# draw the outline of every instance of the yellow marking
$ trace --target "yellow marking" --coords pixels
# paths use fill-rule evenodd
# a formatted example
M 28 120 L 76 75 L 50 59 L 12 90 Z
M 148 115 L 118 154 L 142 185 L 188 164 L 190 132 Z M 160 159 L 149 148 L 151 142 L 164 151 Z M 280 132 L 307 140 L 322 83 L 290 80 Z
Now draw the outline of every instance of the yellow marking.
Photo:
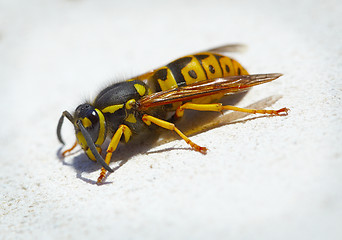
M 241 64 L 236 61 L 237 60 L 231 59 L 233 65 L 235 70 L 235 75 L 248 75 L 248 73 L 241 65 Z
M 121 124 L 120 126 L 113 136 L 109 145 L 107 149 L 107 153 L 111 153 L 115 151 L 117 147 L 123 133 L 123 128 Z M 111 159 L 107 159 L 107 155 L 106 157 L 106 161 L 105 161 L 108 165 L 110 160 Z
M 196 103 L 188 102 L 180 106 L 176 111 L 176 116 L 178 117 L 182 117 L 184 114 L 184 109 L 190 109 L 200 111 L 222 111 L 222 104 L 218 103 L 219 104 L 210 104 Z
M 232 60 L 228 57 L 219 54 L 215 54 L 223 57 L 219 58 L 219 61 L 223 71 L 223 77 L 236 75 L 234 66 L 233 65 Z M 230 71 L 227 71 L 228 70 Z
M 115 105 L 109 106 L 103 109 L 102 112 L 105 113 L 110 112 L 108 113 L 113 113 L 119 109 L 123 108 L 124 104 L 119 104 Z
M 161 68 L 156 70 L 156 71 L 162 69 L 167 69 L 167 73 L 166 80 L 157 79 L 157 80 L 162 91 L 163 91 L 178 87 L 177 83 L 169 68 L 165 67 L 163 67 Z
M 86 153 L 90 160 L 91 159 L 92 161 L 96 161 L 95 157 L 91 151 L 89 147 L 85 152 L 86 152 Z
M 124 132 L 125 142 L 127 143 L 132 135 L 132 132 L 128 126 L 126 129 L 125 127 L 123 134 Z
M 107 153 L 105 159 L 106 164 L 108 165 L 111 159 L 112 155 L 112 154 L 116 149 L 118 145 L 122 135 L 123 133 L 125 137 L 125 141 L 127 142 L 132 134 L 131 130 L 125 125 L 120 125 L 119 127 L 113 136 L 111 140 L 107 149 Z M 97 183 L 101 183 L 106 173 L 106 171 L 102 166 L 100 175 L 98 178 Z
M 267 114 L 279 116 L 279 115 L 283 115 L 286 116 L 289 110 L 290 109 L 284 108 L 276 110 L 272 110 L 258 109 L 253 109 L 241 108 L 233 106 L 228 105 L 222 106 L 222 103 L 221 105 L 222 109 L 227 110 L 229 110 L 243 112 L 255 114 L 257 113 L 262 114 Z
M 171 123 L 155 117 L 145 114 L 144 115 L 142 119 L 147 125 L 151 125 L 151 123 L 153 123 L 159 126 L 169 130 L 174 130 L 175 125 Z
M 76 135 L 77 141 L 80 145 L 82 148 L 82 149 L 86 149 L 88 147 L 85 139 L 82 133 L 81 132 L 80 130 Z
M 97 139 L 95 143 L 97 145 L 101 145 L 104 141 L 106 136 L 105 135 L 105 127 L 106 129 L 105 123 L 105 119 L 101 111 L 97 109 L 94 110 L 97 112 L 97 113 L 99 117 L 99 123 L 100 125 L 99 130 L 99 134 Z
M 184 112 L 184 109 L 190 109 L 200 111 L 213 111 L 220 112 L 223 110 L 229 110 L 248 113 L 256 114 L 257 113 L 261 114 L 280 115 L 287 115 L 288 109 L 284 108 L 277 110 L 253 109 L 241 108 L 229 105 L 222 105 L 222 103 L 204 104 L 199 104 L 188 102 L 179 107 L 176 111 L 176 116 L 179 117 L 183 116 Z
M 202 64 L 202 66 L 207 74 L 208 78 L 209 79 L 218 78 L 223 76 L 219 63 L 215 57 L 212 53 L 205 52 L 203 53 L 198 53 L 208 55 L 208 57 L 204 59 L 201 60 Z
M 125 105 L 126 109 L 131 109 L 132 107 L 135 103 L 136 102 L 135 99 L 131 99 L 127 101 Z
M 125 141 L 128 142 L 130 137 L 132 134 L 130 128 L 125 125 L 120 125 L 118 129 L 113 136 L 109 145 L 107 149 L 107 154 L 108 156 L 108 153 L 111 153 L 115 151 L 121 138 L 121 137 L 123 133 L 125 137 Z M 107 159 L 107 157 L 106 155 L 106 160 L 109 160 L 111 159 Z M 108 164 L 110 163 L 106 161 L 104 161 Z
M 207 97 L 196 98 L 191 100 L 192 103 L 201 104 L 207 104 L 211 103 L 216 102 L 221 99 L 224 95 L 225 94 L 213 94 L 215 95 L 205 96 Z M 178 102 L 176 103 L 172 103 L 172 106 L 167 108 L 170 111 L 174 111 L 178 109 L 182 104 L 182 102 Z M 176 117 L 180 117 L 182 116 L 178 116 Z
M 145 94 L 146 90 L 145 86 L 144 86 L 140 84 L 134 84 L 135 89 L 136 89 L 140 96 L 143 96 Z
M 191 56 L 187 56 L 192 58 L 191 62 L 186 65 L 182 70 L 181 68 L 181 72 L 185 80 L 187 86 L 188 85 L 189 85 L 196 82 L 202 81 L 207 79 L 207 78 L 204 71 L 199 62 L 192 54 Z M 188 73 L 191 71 L 194 71 L 196 75 L 196 78 L 190 77 L 192 76 Z
M 147 125 L 151 125 L 151 123 L 153 123 L 163 128 L 174 131 L 184 140 L 186 141 L 186 143 L 190 145 L 193 149 L 202 153 L 205 154 L 207 150 L 205 147 L 202 147 L 198 145 L 193 142 L 182 133 L 174 124 L 155 117 L 145 114 L 144 114 L 142 118 L 142 119 Z
M 125 80 L 128 82 L 136 80 L 136 79 L 132 78 L 132 79 Z
M 136 123 L 136 121 L 137 121 L 135 117 L 132 113 L 130 114 L 129 115 L 125 120 L 126 121 L 132 123 Z
M 85 128 L 90 127 L 92 124 L 92 122 L 86 117 L 82 119 L 82 123 Z
M 77 141 L 85 152 L 86 152 L 87 155 L 91 160 L 96 161 L 96 160 L 93 154 L 88 146 L 86 141 L 82 133 L 82 132 L 78 131 L 76 135 Z M 101 147 L 96 147 L 97 150 L 100 154 L 102 150 Z
M 90 160 L 91 159 L 92 161 L 96 161 L 96 159 L 92 152 L 91 151 L 89 147 L 85 152 L 86 152 L 86 153 Z M 102 150 L 100 147 L 96 147 L 96 149 L 100 154 Z

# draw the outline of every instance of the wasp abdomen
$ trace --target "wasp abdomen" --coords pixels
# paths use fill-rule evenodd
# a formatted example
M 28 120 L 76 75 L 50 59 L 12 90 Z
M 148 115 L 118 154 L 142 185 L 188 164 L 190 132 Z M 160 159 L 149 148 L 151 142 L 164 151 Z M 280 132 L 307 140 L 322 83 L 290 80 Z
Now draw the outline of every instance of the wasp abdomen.
M 238 62 L 231 58 L 218 54 L 208 52 L 198 53 L 199 54 L 190 55 L 180 58 L 160 68 L 153 71 L 148 82 L 155 91 L 163 91 L 192 84 L 201 81 L 217 78 L 236 75 L 247 75 L 248 73 Z

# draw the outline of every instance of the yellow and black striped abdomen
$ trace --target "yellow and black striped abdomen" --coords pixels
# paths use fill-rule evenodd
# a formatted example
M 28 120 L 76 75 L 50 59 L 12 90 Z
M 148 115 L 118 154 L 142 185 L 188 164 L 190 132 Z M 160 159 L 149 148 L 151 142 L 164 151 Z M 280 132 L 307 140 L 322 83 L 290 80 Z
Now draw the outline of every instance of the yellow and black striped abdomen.
M 154 70 L 148 82 L 151 88 L 155 91 L 163 91 L 178 87 L 180 87 L 201 81 L 217 78 L 236 75 L 245 75 L 249 73 L 236 61 L 225 56 L 208 52 L 203 52 L 197 54 L 185 56 L 174 61 L 161 68 Z

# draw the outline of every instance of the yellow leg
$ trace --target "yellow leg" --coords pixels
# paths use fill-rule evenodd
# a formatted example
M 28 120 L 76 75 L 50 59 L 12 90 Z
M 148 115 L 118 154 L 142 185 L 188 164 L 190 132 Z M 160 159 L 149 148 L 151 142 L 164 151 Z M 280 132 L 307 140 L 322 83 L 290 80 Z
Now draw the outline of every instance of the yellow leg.
M 190 145 L 193 149 L 202 153 L 205 154 L 207 150 L 207 148 L 199 146 L 193 142 L 182 133 L 174 124 L 160 119 L 146 114 L 144 114 L 142 118 L 143 121 L 148 125 L 149 125 L 152 123 L 153 123 L 163 128 L 174 131 L 183 139 L 187 142 L 186 143 Z
M 277 115 L 287 115 L 287 114 L 289 110 L 288 108 L 282 108 L 278 110 L 263 110 L 251 109 L 241 108 L 229 105 L 225 105 L 225 106 L 220 103 L 206 104 L 198 104 L 189 102 L 180 106 L 176 111 L 176 116 L 181 118 L 184 114 L 184 109 L 189 109 L 201 111 L 216 111 L 220 112 L 223 110 L 230 110 L 249 113 L 255 114 L 256 113 L 264 114 Z
M 70 152 L 77 146 L 78 142 L 76 140 L 74 144 L 71 148 L 70 148 L 62 152 L 62 156 L 65 157 L 66 153 Z M 70 155 L 72 155 L 71 153 Z
M 121 138 L 122 134 L 124 134 L 125 140 L 127 143 L 132 133 L 130 129 L 130 128 L 125 125 L 120 125 L 118 129 L 113 136 L 107 149 L 107 153 L 105 159 L 106 164 L 108 165 L 111 159 L 112 155 L 112 154 L 116 149 L 118 145 Z M 97 183 L 101 183 L 107 171 L 102 166 L 101 170 L 100 175 L 97 180 Z

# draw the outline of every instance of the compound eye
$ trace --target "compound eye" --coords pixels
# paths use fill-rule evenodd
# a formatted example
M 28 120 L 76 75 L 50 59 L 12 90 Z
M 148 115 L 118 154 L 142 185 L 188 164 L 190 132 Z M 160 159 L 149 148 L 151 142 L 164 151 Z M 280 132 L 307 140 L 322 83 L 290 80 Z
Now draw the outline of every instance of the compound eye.
M 99 124 L 100 118 L 97 111 L 99 111 L 97 109 L 89 104 L 85 103 L 86 104 L 79 105 L 76 109 L 75 113 L 75 117 L 76 121 L 78 119 L 82 121 L 83 126 L 89 130 L 93 128 L 98 128 Z
M 96 111 L 97 110 L 92 110 L 94 109 L 90 110 L 89 110 L 86 115 L 87 118 L 91 121 L 92 125 L 96 125 L 99 121 L 99 117 Z

